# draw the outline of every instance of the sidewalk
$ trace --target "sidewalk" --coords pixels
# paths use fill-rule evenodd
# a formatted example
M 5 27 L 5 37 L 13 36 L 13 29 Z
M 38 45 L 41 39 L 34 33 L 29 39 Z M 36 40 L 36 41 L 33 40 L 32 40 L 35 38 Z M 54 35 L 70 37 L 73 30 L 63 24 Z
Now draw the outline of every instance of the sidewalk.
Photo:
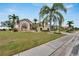
M 65 36 L 57 39 L 49 42 L 45 44 L 43 44 L 39 46 L 33 48 L 25 51 L 17 54 L 15 55 L 12 56 L 48 56 L 52 54 L 53 52 L 59 48 L 68 41 L 69 41 L 70 38 L 71 40 L 73 36 L 71 35 L 67 35 L 69 36 Z

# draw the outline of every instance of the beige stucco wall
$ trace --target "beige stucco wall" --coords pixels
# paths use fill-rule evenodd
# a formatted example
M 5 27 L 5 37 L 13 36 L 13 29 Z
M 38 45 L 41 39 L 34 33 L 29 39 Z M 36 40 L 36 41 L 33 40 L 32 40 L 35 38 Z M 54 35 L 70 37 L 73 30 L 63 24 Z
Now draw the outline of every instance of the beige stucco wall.
M 38 29 L 38 32 L 42 31 L 39 29 L 42 28 L 42 30 L 47 30 L 49 28 L 50 30 L 49 26 L 44 23 L 44 28 L 42 24 L 42 26 L 38 26 L 37 31 Z
M 31 26 L 30 28 L 30 23 L 24 20 L 25 21 L 20 21 L 18 25 L 16 22 L 15 27 L 16 28 L 20 31 L 23 31 L 21 30 L 26 31 L 30 31 L 31 29 L 30 30 Z M 23 23 L 24 24 L 26 24 L 27 28 L 25 29 L 22 28 Z

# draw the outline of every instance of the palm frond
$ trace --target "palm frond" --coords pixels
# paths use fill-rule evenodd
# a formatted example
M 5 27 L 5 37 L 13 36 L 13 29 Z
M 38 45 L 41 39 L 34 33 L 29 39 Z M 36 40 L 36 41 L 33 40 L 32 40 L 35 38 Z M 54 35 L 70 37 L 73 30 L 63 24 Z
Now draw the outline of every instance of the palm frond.
M 52 8 L 53 8 L 57 10 L 61 10 L 65 12 L 66 14 L 67 10 L 63 4 L 64 3 L 54 3 Z
M 61 13 L 57 11 L 55 13 L 60 19 L 60 21 L 64 21 L 64 17 L 63 17 L 62 13 Z
M 12 19 L 12 16 L 10 15 L 8 16 L 9 20 Z
M 62 14 L 60 12 L 56 11 L 55 14 L 59 17 L 57 17 L 59 22 L 59 26 L 61 26 L 64 20 L 64 18 Z
M 57 17 L 54 13 L 52 16 L 53 18 L 53 22 L 56 22 L 57 21 Z
M 50 8 L 47 6 L 43 6 L 41 9 L 39 14 L 41 15 L 39 16 L 43 18 L 44 16 L 45 15 L 49 13 Z
M 67 20 L 68 24 L 73 24 L 73 21 L 68 21 Z
M 43 20 L 46 22 L 50 21 L 49 20 L 49 15 L 46 15 L 46 18 L 45 16 Z
M 19 20 L 19 18 L 20 17 L 16 16 L 16 19 Z

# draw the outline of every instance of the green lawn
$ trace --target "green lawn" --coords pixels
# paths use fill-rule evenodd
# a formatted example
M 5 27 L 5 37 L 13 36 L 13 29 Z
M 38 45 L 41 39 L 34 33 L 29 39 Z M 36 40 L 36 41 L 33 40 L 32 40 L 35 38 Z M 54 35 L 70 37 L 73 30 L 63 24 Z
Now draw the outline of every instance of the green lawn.
M 46 32 L 33 32 L 35 33 L 31 32 L 11 32 L 5 31 L 7 32 L 0 32 L 0 55 L 12 55 L 25 50 L 32 48 L 39 45 L 47 42 L 55 39 L 64 35 L 60 34 L 50 34 Z

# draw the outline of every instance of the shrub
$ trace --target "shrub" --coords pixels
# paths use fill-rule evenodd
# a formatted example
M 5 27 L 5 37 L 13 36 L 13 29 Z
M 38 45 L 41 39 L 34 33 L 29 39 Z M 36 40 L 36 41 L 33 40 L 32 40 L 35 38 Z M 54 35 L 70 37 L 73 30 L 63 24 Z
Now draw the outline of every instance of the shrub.
M 13 30 L 14 32 L 18 32 L 18 31 L 15 27 Z

